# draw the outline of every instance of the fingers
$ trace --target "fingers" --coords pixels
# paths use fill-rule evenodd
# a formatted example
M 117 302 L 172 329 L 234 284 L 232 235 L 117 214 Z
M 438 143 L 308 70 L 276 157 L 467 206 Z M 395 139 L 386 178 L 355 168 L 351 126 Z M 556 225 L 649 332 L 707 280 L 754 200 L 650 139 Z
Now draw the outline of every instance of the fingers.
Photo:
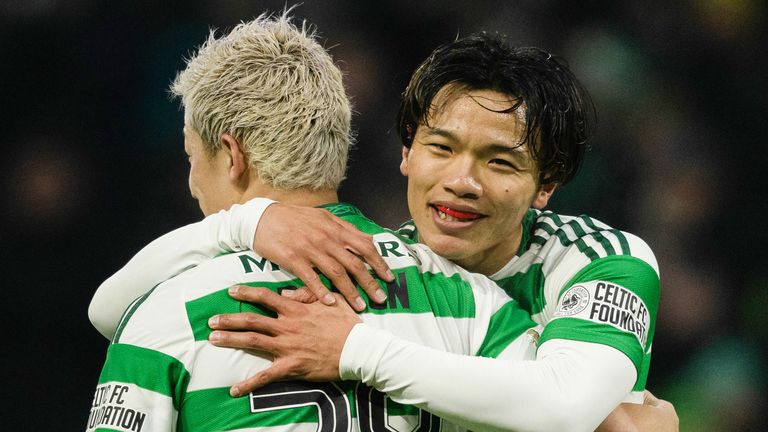
M 394 280 L 394 276 L 389 267 L 379 253 L 374 244 L 372 236 L 362 233 L 352 224 L 342 219 L 337 222 L 346 228 L 347 232 L 354 234 L 349 237 L 347 242 L 350 248 L 368 264 L 380 278 L 390 282 Z M 365 287 L 365 284 L 358 278 L 356 273 L 353 273 L 361 286 Z
M 356 311 L 363 311 L 366 307 L 365 301 L 361 298 L 354 281 L 360 286 L 373 301 L 381 303 L 387 299 L 379 284 L 371 275 L 365 264 L 369 265 L 380 278 L 389 281 L 394 280 L 394 276 L 384 260 L 379 254 L 371 236 L 360 231 L 353 225 L 323 209 L 289 206 L 278 203 L 271 205 L 265 210 L 254 237 L 254 251 L 297 276 L 317 298 L 327 305 L 334 305 L 334 299 L 315 272 L 315 268 L 327 277 Z
M 220 347 L 224 347 L 262 351 L 275 354 L 274 353 L 280 348 L 273 337 L 264 334 L 253 332 L 239 332 L 221 331 L 217 330 L 212 332 L 209 336 L 209 342 L 214 345 Z
M 242 285 L 234 285 L 228 289 L 228 293 L 232 298 L 250 303 L 256 303 L 264 306 L 280 314 L 284 314 L 289 308 L 295 307 L 295 303 L 266 288 L 253 287 Z
M 218 315 L 211 317 L 208 322 L 209 327 L 214 330 L 240 330 L 238 331 L 250 330 L 268 334 L 274 334 L 274 328 L 276 321 L 274 318 L 267 317 L 259 314 L 247 312 L 242 313 L 226 314 Z
M 659 404 L 659 399 L 654 396 L 650 391 L 646 390 L 644 392 L 644 405 L 654 406 L 658 406 Z
M 276 362 L 270 367 L 257 373 L 256 375 L 236 384 L 230 388 L 230 395 L 233 397 L 238 397 L 247 394 L 264 386 L 270 383 L 289 377 L 288 370 L 282 367 L 281 364 Z
M 308 290 L 318 299 L 323 303 L 327 305 L 333 305 L 336 301 L 334 297 L 323 283 L 318 275 L 310 265 L 306 264 L 298 264 L 291 269 L 285 268 L 290 271 L 303 282 Z
M 367 270 L 364 269 L 364 265 L 356 258 L 350 258 L 346 259 L 331 255 L 328 256 L 320 255 L 316 257 L 316 264 L 319 271 L 325 275 L 336 288 L 356 310 L 361 311 L 366 308 L 366 303 L 361 297 L 356 287 L 351 280 L 344 265 L 352 265 L 356 264 L 363 267 L 363 271 L 367 274 Z M 353 256 L 345 249 L 341 249 L 348 255 Z M 326 295 L 331 295 L 326 289 Z M 336 253 L 329 251 L 329 255 Z M 322 301 L 326 304 L 332 304 L 328 302 Z
M 343 265 L 345 269 L 345 276 L 348 282 L 349 279 L 346 273 L 347 272 L 355 279 L 360 287 L 365 291 L 369 298 L 378 303 L 383 303 L 386 299 L 386 295 L 382 289 L 378 281 L 371 275 L 360 257 L 347 249 L 342 249 L 334 257 L 337 261 Z M 356 287 L 352 286 L 350 288 L 351 297 L 339 286 L 335 284 L 340 291 L 351 305 L 355 305 L 354 301 L 363 302 L 359 296 Z M 383 263 L 383 259 L 377 254 L 375 254 Z M 392 273 L 387 267 L 386 271 Z
M 310 291 L 305 287 L 302 287 L 297 289 L 287 289 L 283 290 L 280 294 L 291 299 L 291 300 L 296 301 L 303 303 L 312 303 L 317 301 L 317 297 Z

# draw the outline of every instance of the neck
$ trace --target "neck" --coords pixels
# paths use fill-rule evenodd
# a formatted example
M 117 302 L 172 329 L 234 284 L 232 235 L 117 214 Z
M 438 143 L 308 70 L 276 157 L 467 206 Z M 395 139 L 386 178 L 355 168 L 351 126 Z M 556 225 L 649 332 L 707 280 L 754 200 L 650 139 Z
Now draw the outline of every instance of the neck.
M 500 270 L 515 257 L 520 246 L 522 238 L 522 229 L 518 229 L 508 240 L 499 243 L 474 255 L 458 259 L 452 260 L 457 264 L 469 271 L 482 274 L 487 276 L 491 276 Z
M 253 198 L 259 197 L 268 198 L 285 204 L 301 206 L 312 207 L 325 204 L 338 202 L 338 198 L 337 191 L 325 189 L 321 190 L 311 190 L 307 188 L 287 190 L 278 189 L 262 184 L 258 181 L 250 184 L 248 188 L 241 194 L 240 202 L 243 203 Z
M 251 196 L 245 200 L 257 197 L 265 197 L 279 202 L 285 204 L 300 206 L 312 207 L 330 203 L 338 202 L 338 196 L 336 190 L 319 190 L 298 189 L 294 190 L 273 190 L 267 193 Z

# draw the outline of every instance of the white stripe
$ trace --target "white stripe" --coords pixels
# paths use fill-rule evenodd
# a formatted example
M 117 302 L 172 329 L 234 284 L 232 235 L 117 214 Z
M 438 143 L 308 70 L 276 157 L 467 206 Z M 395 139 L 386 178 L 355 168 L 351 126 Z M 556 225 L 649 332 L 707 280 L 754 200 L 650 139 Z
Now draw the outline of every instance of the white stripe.
M 181 298 L 184 292 L 176 284 L 164 283 L 157 287 L 137 309 L 124 328 L 119 338 L 119 343 L 135 345 L 155 350 L 173 357 L 182 362 L 187 370 L 191 370 L 192 355 L 191 344 L 194 339 L 192 332 L 189 326 L 184 302 Z
M 196 352 L 195 369 L 191 374 L 188 391 L 194 391 L 212 388 L 230 387 L 235 384 L 252 376 L 272 365 L 271 357 L 267 355 L 228 348 L 217 347 L 206 341 L 196 341 L 194 346 Z
M 597 258 L 603 258 L 608 256 L 608 252 L 602 243 L 599 242 L 594 236 L 590 234 L 583 237 L 582 238 L 586 246 L 592 249 L 594 253 L 599 257 Z M 620 253 L 621 249 L 616 250 Z

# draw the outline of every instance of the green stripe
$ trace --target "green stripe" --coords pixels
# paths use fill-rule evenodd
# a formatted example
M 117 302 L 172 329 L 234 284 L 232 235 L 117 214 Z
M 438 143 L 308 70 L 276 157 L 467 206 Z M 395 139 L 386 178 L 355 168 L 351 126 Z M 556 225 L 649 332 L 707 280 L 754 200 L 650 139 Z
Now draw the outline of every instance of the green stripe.
M 475 305 L 472 287 L 457 273 L 449 277 L 441 273 L 421 273 L 417 267 L 413 266 L 393 270 L 397 281 L 391 286 L 380 280 L 378 282 L 388 296 L 387 304 L 381 306 L 372 302 L 358 286 L 362 298 L 369 304 L 366 313 L 378 314 L 401 313 L 433 313 L 435 317 L 475 318 Z M 207 323 L 210 317 L 217 314 L 251 312 L 272 317 L 276 316 L 273 312 L 263 307 L 234 300 L 228 294 L 228 286 L 194 300 L 188 301 L 185 305 L 190 325 L 196 342 L 207 340 L 211 331 Z M 300 287 L 304 285 L 299 279 L 283 282 L 248 282 L 241 285 L 266 288 L 279 293 L 283 288 Z M 327 286 L 331 286 L 326 277 L 321 274 L 321 281 Z M 407 291 L 403 286 L 404 279 Z
M 651 356 L 651 352 L 646 352 L 643 359 L 643 363 L 636 383 L 632 391 L 642 391 L 646 388 L 647 379 L 650 367 Z
M 508 277 L 496 280 L 496 283 L 511 297 L 517 300 L 521 307 L 532 315 L 540 313 L 544 308 L 545 304 L 545 300 L 543 296 L 543 287 L 545 283 L 545 277 L 541 269 L 542 265 L 540 262 L 532 265 L 524 272 L 520 272 Z
M 600 255 L 590 246 L 583 239 L 590 236 L 596 241 L 600 243 L 606 251 L 606 255 L 616 255 L 617 252 L 609 239 L 602 234 L 608 231 L 616 236 L 621 246 L 622 254 L 626 255 L 630 255 L 630 249 L 629 244 L 625 236 L 620 230 L 612 229 L 604 229 L 597 226 L 592 219 L 584 215 L 581 216 L 568 222 L 564 222 L 559 215 L 549 212 L 544 212 L 534 228 L 543 230 L 549 234 L 557 236 L 561 244 L 566 247 L 572 244 L 576 244 L 580 251 L 586 255 L 593 261 L 600 258 Z M 573 230 L 577 238 L 572 241 L 562 229 L 564 225 L 570 226 Z M 549 239 L 539 236 L 535 236 L 531 242 L 543 245 Z M 551 221 L 558 227 L 555 231 L 546 221 Z
M 579 221 L 575 219 L 570 221 L 565 225 L 570 226 L 578 238 L 584 237 L 587 233 L 579 222 Z
M 612 255 L 590 263 L 578 272 L 565 284 L 561 287 L 559 295 L 563 294 L 567 289 L 581 282 L 602 281 L 616 284 L 628 289 L 642 298 L 650 314 L 651 324 L 655 323 L 658 306 L 660 290 L 659 277 L 655 270 L 646 262 L 636 257 L 625 255 Z M 649 343 L 651 335 L 649 332 Z
M 561 227 L 564 223 L 558 214 L 557 214 L 550 212 L 546 212 L 542 215 L 551 220 L 555 223 L 557 227 Z
M 612 229 L 608 231 L 610 232 L 617 236 L 618 239 L 622 248 L 622 253 L 625 255 L 631 255 L 631 252 L 629 244 L 624 233 L 619 230 L 615 229 Z
M 580 251 L 589 257 L 591 261 L 596 260 L 600 258 L 598 254 L 590 247 L 586 243 L 583 238 L 578 238 L 575 243 Z M 568 246 L 565 243 L 564 246 Z
M 578 220 L 574 219 L 566 224 L 570 226 L 577 238 L 576 243 L 578 247 L 581 252 L 586 254 L 592 260 L 597 259 L 598 255 L 592 247 L 587 245 L 584 238 L 587 234 L 581 225 Z
M 579 218 L 590 228 L 594 231 L 601 231 L 604 229 L 599 227 L 594 223 L 593 219 L 586 215 L 580 215 Z
M 660 290 L 659 278 L 654 269 L 647 263 L 636 257 L 625 255 L 612 255 L 592 262 L 577 273 L 565 284 L 561 288 L 559 295 L 578 283 L 594 281 L 603 281 L 616 284 L 630 290 L 641 298 L 648 310 L 650 323 L 647 336 L 646 346 L 642 347 L 633 334 L 619 330 L 608 324 L 599 324 L 586 320 L 574 318 L 562 318 L 551 321 L 546 327 L 544 333 L 548 334 L 548 338 L 557 338 L 601 343 L 618 348 L 630 357 L 638 371 L 638 378 L 635 384 L 634 390 L 643 390 L 645 385 L 650 364 L 650 349 L 655 332 Z M 615 339 L 605 336 L 595 335 L 593 330 L 589 323 L 598 327 L 597 333 L 601 333 L 605 327 L 610 328 L 609 333 L 619 332 L 624 334 L 623 342 L 614 343 Z M 559 330 L 555 333 L 546 333 L 550 328 L 556 329 L 571 321 L 583 322 L 587 327 L 575 325 L 564 330 Z M 586 335 L 581 334 L 582 329 L 586 331 Z
M 186 302 L 185 306 L 190 326 L 194 336 L 195 341 L 202 341 L 207 340 L 212 330 L 208 326 L 208 319 L 214 315 L 247 312 L 253 312 L 267 316 L 276 317 L 275 313 L 268 309 L 260 306 L 235 300 L 228 295 L 228 287 L 223 288 L 205 296 Z M 242 285 L 267 288 L 275 292 L 280 292 L 281 288 L 297 286 L 303 286 L 303 283 L 296 279 L 284 282 L 258 282 L 240 283 Z
M 592 219 L 585 215 L 582 215 L 578 218 L 591 230 L 593 238 L 595 238 L 604 248 L 608 256 L 616 254 L 615 250 L 609 240 L 601 234 L 602 229 L 596 226 Z
M 642 368 L 644 357 L 644 351 L 637 339 L 633 334 L 616 328 L 609 324 L 604 324 L 578 318 L 558 318 L 550 321 L 544 329 L 539 342 L 539 346 L 550 339 L 562 339 L 596 343 L 613 347 L 624 353 L 632 362 L 637 372 L 638 377 L 642 376 Z
M 250 413 L 250 400 L 248 396 L 236 398 L 229 397 L 229 387 L 222 387 L 197 390 L 188 392 L 181 411 L 179 421 L 181 425 L 180 430 L 213 430 L 217 431 L 276 426 L 284 426 L 300 423 L 315 423 L 319 422 L 317 406 L 307 406 L 275 409 L 261 412 Z M 400 404 L 391 400 L 386 399 L 387 416 L 420 416 L 420 410 L 414 406 Z M 352 419 L 356 418 L 355 390 L 360 383 L 353 381 L 344 381 L 335 383 L 346 396 Z M 312 383 L 306 383 L 307 390 L 314 387 Z
M 319 208 L 323 208 L 327 210 L 331 213 L 341 218 L 352 216 L 363 216 L 362 212 L 356 207 L 352 205 L 347 203 L 340 202 L 338 203 L 334 203 L 317 206 Z
M 539 229 L 544 231 L 550 235 L 554 234 L 554 233 L 557 229 L 553 227 L 547 223 L 543 221 L 537 223 L 535 227 L 537 231 Z
M 131 383 L 148 390 L 153 391 L 172 398 L 174 406 L 178 411 L 189 381 L 189 373 L 181 362 L 166 354 L 145 348 L 127 344 L 113 344 L 108 348 L 107 357 L 98 382 L 101 384 L 112 381 Z
M 592 235 L 593 238 L 600 242 L 605 250 L 607 255 L 615 255 L 616 252 L 613 246 L 608 239 L 603 236 L 600 232 L 594 232 Z
M 470 318 L 474 318 L 476 313 L 474 295 L 472 288 L 467 281 L 464 281 L 458 273 L 448 277 L 441 273 L 423 273 L 423 284 L 417 287 L 420 291 L 425 289 L 427 303 L 422 305 L 417 303 L 417 307 L 416 312 L 427 312 L 432 311 L 436 317 Z M 411 273 L 414 278 L 418 275 L 418 271 L 414 268 Z
M 534 243 L 540 245 L 540 246 L 545 244 L 548 239 L 537 235 L 532 237 L 531 243 Z
M 278 409 L 261 412 L 250 413 L 250 400 L 248 396 L 234 398 L 229 395 L 229 387 L 221 387 L 188 392 L 181 411 L 179 421 L 182 430 L 226 431 L 247 428 L 289 425 L 296 423 L 318 423 L 317 408 L 312 406 Z
M 516 256 L 521 256 L 528 250 L 530 242 L 534 232 L 531 228 L 534 226 L 535 220 L 537 216 L 537 212 L 533 209 L 529 209 L 526 213 L 523 219 L 521 224 L 522 228 L 522 237 L 517 251 Z
M 526 330 L 537 325 L 530 319 L 530 315 L 525 311 L 521 309 L 519 304 L 515 300 L 510 300 L 491 317 L 485 339 L 476 354 L 478 356 L 495 358 Z
M 125 327 L 130 320 L 132 316 L 140 306 L 152 293 L 156 289 L 159 284 L 158 284 L 134 302 L 124 313 L 120 321 L 116 330 L 115 336 L 113 338 L 112 343 L 118 343 L 121 335 Z

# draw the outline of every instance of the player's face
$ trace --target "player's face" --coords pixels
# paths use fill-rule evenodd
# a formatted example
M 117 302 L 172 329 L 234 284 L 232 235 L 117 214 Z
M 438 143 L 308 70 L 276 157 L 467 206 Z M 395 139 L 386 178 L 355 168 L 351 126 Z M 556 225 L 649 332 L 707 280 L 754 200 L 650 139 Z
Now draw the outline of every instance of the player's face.
M 408 196 L 409 210 L 418 229 L 421 240 L 439 254 L 470 270 L 490 275 L 496 272 L 514 256 L 520 244 L 522 219 L 530 206 L 541 208 L 546 205 L 553 188 L 543 189 L 537 185 L 537 168 L 526 145 L 520 145 L 524 127 L 516 112 L 508 113 L 493 112 L 508 109 L 513 103 L 508 96 L 491 90 L 461 90 L 449 97 L 445 87 L 436 95 L 434 105 L 436 109 L 430 113 L 429 126 L 419 124 L 410 150 L 403 150 L 402 173 L 408 177 Z
M 212 157 L 205 151 L 201 137 L 194 129 L 187 125 L 184 128 L 184 147 L 190 164 L 189 179 L 189 187 L 193 198 L 197 199 L 201 210 L 207 216 L 220 210 L 229 208 L 233 204 L 237 202 L 237 197 L 233 195 L 229 181 L 229 175 L 230 159 L 226 151 L 220 150 Z

